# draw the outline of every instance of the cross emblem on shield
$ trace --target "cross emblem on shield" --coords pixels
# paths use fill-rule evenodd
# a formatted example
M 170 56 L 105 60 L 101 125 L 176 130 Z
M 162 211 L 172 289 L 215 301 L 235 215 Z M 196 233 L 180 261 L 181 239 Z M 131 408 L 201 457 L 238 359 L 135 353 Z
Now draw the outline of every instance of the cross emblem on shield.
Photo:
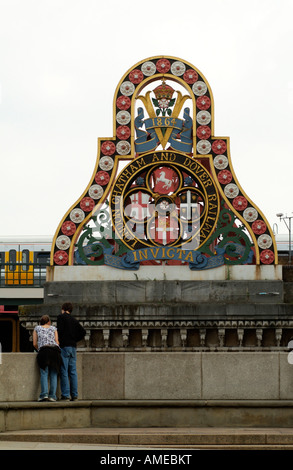
M 197 195 L 189 190 L 187 192 L 183 193 L 180 197 L 180 215 L 186 219 L 189 220 L 194 219 L 198 213 L 198 210 Z
M 171 217 L 160 217 L 160 216 L 156 218 L 155 237 L 155 241 L 161 244 L 166 245 L 170 243 L 173 243 L 178 237 L 178 224 L 177 220 Z
M 143 191 L 139 191 L 136 193 L 134 193 L 130 195 L 131 205 L 130 210 L 131 208 L 130 217 L 131 217 L 137 220 L 144 220 L 145 218 L 150 217 L 149 207 L 150 197 L 148 194 L 141 192 Z

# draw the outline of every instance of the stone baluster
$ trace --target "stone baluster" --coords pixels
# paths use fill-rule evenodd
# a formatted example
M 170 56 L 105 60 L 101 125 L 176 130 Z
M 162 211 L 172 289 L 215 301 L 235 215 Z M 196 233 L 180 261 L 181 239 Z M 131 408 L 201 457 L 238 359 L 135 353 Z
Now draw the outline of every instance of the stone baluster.
M 243 343 L 244 333 L 244 329 L 242 328 L 238 328 L 237 331 L 238 340 L 239 344 L 239 347 L 242 347 Z
M 184 349 L 185 348 L 187 339 L 187 329 L 180 329 L 181 345 Z
M 142 329 L 141 333 L 142 337 L 142 347 L 147 347 L 147 343 L 148 339 L 149 331 L 148 329 Z
M 91 331 L 93 330 L 89 329 L 86 329 L 86 333 L 84 338 L 85 342 L 85 348 L 88 349 L 90 348 L 90 343 Z
M 205 346 L 206 338 L 206 329 L 202 329 L 202 327 L 199 331 L 200 339 L 200 346 L 203 347 Z
M 129 344 L 129 329 L 122 329 L 122 333 L 123 345 L 124 348 L 127 348 Z
M 166 329 L 161 329 L 161 344 L 162 348 L 167 348 L 167 342 L 168 330 Z
M 261 328 L 257 328 L 256 330 L 257 346 L 260 347 L 261 347 L 262 340 L 263 334 L 263 329 Z
M 277 347 L 280 347 L 280 344 L 282 336 L 282 328 L 276 328 L 275 332 L 275 336 L 277 345 Z
M 225 328 L 219 328 L 218 330 L 219 346 L 222 347 L 224 346 L 225 334 Z
M 105 348 L 109 348 L 109 342 L 110 334 L 110 330 L 108 329 L 103 329 L 103 336 Z

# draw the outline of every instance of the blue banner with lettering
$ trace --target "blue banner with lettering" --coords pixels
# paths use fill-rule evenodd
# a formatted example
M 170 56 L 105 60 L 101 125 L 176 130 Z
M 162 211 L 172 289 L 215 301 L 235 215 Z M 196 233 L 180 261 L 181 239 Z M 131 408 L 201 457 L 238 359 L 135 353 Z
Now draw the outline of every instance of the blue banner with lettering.
M 143 120 L 144 116 L 143 108 L 138 108 L 138 114 L 135 120 L 135 127 L 137 135 L 137 139 L 135 141 L 135 146 L 136 152 L 140 153 L 153 150 L 161 143 L 156 131 L 159 128 L 164 129 L 164 133 L 167 129 L 173 129 L 168 140 L 172 147 L 176 150 L 189 153 L 192 151 L 192 119 L 189 114 L 190 112 L 189 108 L 185 108 L 184 111 L 183 119 L 168 117 L 156 117 Z M 146 131 L 140 129 L 145 125 Z M 181 140 L 176 140 L 179 134 Z
M 188 262 L 190 269 L 194 270 L 201 269 L 209 269 L 220 265 L 224 263 L 224 258 L 223 254 L 210 258 L 199 251 L 195 250 L 183 250 L 179 248 L 167 247 L 155 247 L 142 249 L 129 252 L 123 257 L 121 259 L 121 269 L 139 269 L 140 262 L 154 260 L 178 260 L 184 262 Z
M 191 270 L 210 269 L 224 264 L 224 256 L 222 253 L 213 257 L 209 257 L 197 250 L 183 250 L 179 248 L 167 247 L 159 247 L 145 248 L 133 251 L 129 251 L 125 255 L 120 257 L 110 254 L 108 249 L 105 249 L 101 243 L 94 243 L 83 248 L 83 256 L 81 256 L 78 250 L 75 253 L 75 259 L 78 264 L 102 264 L 120 269 L 131 270 L 138 270 L 141 262 L 155 260 L 177 260 L 188 263 Z M 88 263 L 85 259 L 96 256 L 99 255 L 101 261 L 92 261 Z
M 141 262 L 156 260 L 177 260 L 188 263 L 191 270 L 205 270 L 215 268 L 220 266 L 226 264 L 227 260 L 224 255 L 228 249 L 233 251 L 235 257 L 242 255 L 245 248 L 241 244 L 229 243 L 225 244 L 225 246 L 216 248 L 216 255 L 208 256 L 198 250 L 186 250 L 174 247 L 154 247 L 144 248 L 132 251 L 128 251 L 125 255 L 119 257 L 112 254 L 112 247 L 106 248 L 99 242 L 84 246 L 82 256 L 77 249 L 75 253 L 75 259 L 78 264 L 93 264 L 97 265 L 102 264 L 120 269 L 131 270 L 139 270 Z M 245 264 L 251 263 L 253 256 L 253 252 L 251 249 Z M 95 261 L 87 262 L 88 258 L 98 256 L 101 260 Z

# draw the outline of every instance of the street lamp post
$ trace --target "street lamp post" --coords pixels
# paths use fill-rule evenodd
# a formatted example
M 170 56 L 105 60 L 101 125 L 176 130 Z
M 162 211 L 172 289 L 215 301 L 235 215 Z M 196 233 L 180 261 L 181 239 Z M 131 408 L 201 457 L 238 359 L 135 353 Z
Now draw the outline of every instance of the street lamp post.
M 287 214 L 285 217 L 283 213 L 279 213 L 275 215 L 280 218 L 280 221 L 283 220 L 289 232 L 289 264 L 291 264 L 291 220 L 293 217 L 293 216 L 289 216 L 288 218 Z M 289 223 L 286 222 L 286 219 L 288 219 Z

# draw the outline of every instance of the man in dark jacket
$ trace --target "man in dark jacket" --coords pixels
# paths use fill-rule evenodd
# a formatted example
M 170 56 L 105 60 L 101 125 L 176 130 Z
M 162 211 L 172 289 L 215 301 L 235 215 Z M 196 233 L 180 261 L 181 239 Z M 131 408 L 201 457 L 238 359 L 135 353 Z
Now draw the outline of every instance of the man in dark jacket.
M 78 399 L 78 382 L 76 364 L 76 343 L 84 337 L 86 332 L 77 320 L 71 315 L 73 308 L 71 303 L 67 302 L 62 305 L 62 313 L 57 316 L 57 327 L 61 352 L 62 362 L 60 374 L 61 399 L 69 401 L 71 396 L 72 401 Z

